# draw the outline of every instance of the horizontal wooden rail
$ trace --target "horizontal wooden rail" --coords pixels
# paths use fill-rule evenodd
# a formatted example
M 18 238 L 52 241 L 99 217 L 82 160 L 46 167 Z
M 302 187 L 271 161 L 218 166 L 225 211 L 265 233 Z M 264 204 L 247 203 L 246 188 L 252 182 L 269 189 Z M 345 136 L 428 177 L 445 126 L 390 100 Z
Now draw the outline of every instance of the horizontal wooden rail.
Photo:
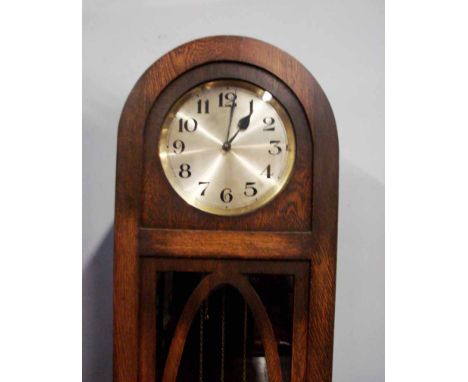
M 226 231 L 181 230 L 139 228 L 139 254 L 145 256 L 178 256 L 195 258 L 202 257 L 229 257 L 247 259 L 251 258 L 260 259 L 275 259 L 288 258 L 301 259 L 310 258 L 312 247 L 312 232 L 263 232 L 254 231 L 250 232 Z

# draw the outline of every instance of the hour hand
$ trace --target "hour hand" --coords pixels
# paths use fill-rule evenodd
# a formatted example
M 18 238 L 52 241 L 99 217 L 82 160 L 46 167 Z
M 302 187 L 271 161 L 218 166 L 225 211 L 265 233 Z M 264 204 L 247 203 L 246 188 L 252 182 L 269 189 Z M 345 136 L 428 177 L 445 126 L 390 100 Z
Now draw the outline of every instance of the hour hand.
M 250 119 L 253 113 L 253 100 L 251 100 L 250 103 L 250 110 L 248 115 L 240 119 L 237 126 L 239 128 L 236 132 L 223 146 L 230 148 L 230 145 L 232 142 L 236 137 L 240 131 L 244 131 L 245 130 L 249 127 L 250 123 Z
M 241 130 L 246 130 L 248 127 L 250 123 L 250 119 L 252 114 L 253 114 L 253 100 L 251 100 L 250 103 L 250 111 L 248 115 L 239 120 L 238 124 L 238 128 Z

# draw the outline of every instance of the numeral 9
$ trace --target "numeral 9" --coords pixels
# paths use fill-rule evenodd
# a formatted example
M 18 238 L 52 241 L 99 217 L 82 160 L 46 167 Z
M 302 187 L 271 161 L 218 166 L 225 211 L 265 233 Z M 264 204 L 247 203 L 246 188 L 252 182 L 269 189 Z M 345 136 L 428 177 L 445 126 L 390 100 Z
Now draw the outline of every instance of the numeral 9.
M 172 151 L 176 154 L 181 154 L 185 149 L 185 144 L 181 139 L 180 141 L 179 139 L 174 141 L 172 147 L 173 145 L 174 150 Z

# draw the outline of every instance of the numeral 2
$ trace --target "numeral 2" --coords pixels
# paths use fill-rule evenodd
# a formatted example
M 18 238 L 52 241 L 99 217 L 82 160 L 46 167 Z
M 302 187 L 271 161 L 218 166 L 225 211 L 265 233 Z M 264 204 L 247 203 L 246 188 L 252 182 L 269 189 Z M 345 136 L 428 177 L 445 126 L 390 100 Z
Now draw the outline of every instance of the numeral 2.
M 271 117 L 265 117 L 263 120 L 263 122 L 266 126 L 263 127 L 263 131 L 273 131 L 275 130 L 275 126 L 273 126 L 275 122 L 275 119 Z

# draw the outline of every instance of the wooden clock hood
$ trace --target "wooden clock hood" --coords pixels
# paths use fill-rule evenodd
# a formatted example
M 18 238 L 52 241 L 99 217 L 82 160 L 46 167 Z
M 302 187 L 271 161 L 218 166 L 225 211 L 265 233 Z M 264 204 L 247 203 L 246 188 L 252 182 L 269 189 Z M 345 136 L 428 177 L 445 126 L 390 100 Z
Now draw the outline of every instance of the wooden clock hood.
M 210 381 L 211 375 L 221 375 L 221 380 L 259 380 L 250 369 L 253 359 L 264 358 L 269 382 L 291 381 L 330 382 L 332 370 L 336 258 L 338 190 L 338 139 L 333 112 L 324 93 L 312 75 L 293 57 L 273 46 L 251 38 L 232 36 L 215 36 L 192 41 L 173 50 L 155 62 L 140 78 L 130 93 L 121 116 L 118 136 L 115 223 L 114 284 L 114 382 L 171 382 L 186 380 Z M 272 93 L 286 109 L 293 123 L 297 141 L 295 165 L 289 183 L 273 201 L 254 212 L 236 217 L 213 216 L 189 206 L 173 191 L 165 178 L 159 161 L 157 148 L 162 121 L 167 110 L 186 91 L 203 82 L 216 79 L 238 79 L 256 84 Z M 212 349 L 219 345 L 221 350 L 214 355 Z M 215 362 L 205 358 L 208 350 Z

